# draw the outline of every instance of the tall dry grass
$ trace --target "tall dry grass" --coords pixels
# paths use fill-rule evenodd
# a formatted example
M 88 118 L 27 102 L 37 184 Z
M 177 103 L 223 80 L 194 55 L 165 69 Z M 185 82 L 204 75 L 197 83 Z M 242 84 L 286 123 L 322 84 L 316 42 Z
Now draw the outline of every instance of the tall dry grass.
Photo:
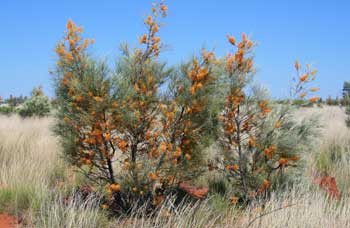
M 23 221 L 23 226 L 31 226 L 43 228 L 65 227 L 69 228 L 84 227 L 98 227 L 97 222 L 101 223 L 101 218 L 100 213 L 96 208 L 96 204 L 92 204 L 93 198 L 88 202 L 82 202 L 74 198 L 74 195 L 69 195 L 70 188 L 64 188 L 59 184 L 66 178 L 67 168 L 60 156 L 61 150 L 57 139 L 52 133 L 51 129 L 53 122 L 53 118 L 31 119 L 23 119 L 17 116 L 0 116 L 0 212 L 4 211 L 21 217 Z M 71 199 L 64 203 L 62 202 L 63 197 Z
M 175 208 L 170 200 L 160 211 L 150 218 L 140 210 L 134 212 L 132 216 L 127 219 L 108 220 L 102 211 L 98 208 L 97 199 L 82 201 L 72 193 L 70 188 L 64 188 L 56 183 L 67 181 L 67 168 L 60 156 L 61 151 L 57 139 L 52 133 L 51 128 L 53 120 L 49 118 L 39 119 L 22 119 L 16 116 L 8 117 L 0 116 L 0 210 L 9 211 L 18 215 L 25 211 L 26 221 L 23 226 L 41 227 L 45 228 L 58 227 L 139 227 L 238 227 L 350 227 L 350 201 L 348 195 L 350 179 L 350 133 L 343 123 L 345 116 L 343 110 L 337 107 L 299 109 L 295 114 L 297 119 L 316 114 L 320 116 L 320 121 L 324 126 L 316 150 L 309 153 L 305 177 L 300 184 L 285 192 L 273 195 L 263 210 L 258 203 L 243 211 L 228 204 L 225 198 L 213 195 L 200 203 L 190 206 L 186 204 Z M 313 176 L 321 169 L 325 169 L 329 175 L 335 176 L 342 193 L 342 200 L 338 202 L 327 198 L 325 193 L 312 184 Z

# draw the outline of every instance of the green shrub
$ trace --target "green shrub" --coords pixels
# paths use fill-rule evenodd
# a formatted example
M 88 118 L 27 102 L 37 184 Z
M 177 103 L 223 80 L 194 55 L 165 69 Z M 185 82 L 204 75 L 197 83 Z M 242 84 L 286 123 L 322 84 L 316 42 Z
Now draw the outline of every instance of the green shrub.
M 0 106 L 0 114 L 8 115 L 14 112 L 14 108 L 10 106 L 4 105 L 2 106 Z
M 43 94 L 43 93 L 40 86 L 39 88 L 34 88 L 32 92 L 32 96 L 21 105 L 22 106 L 18 108 L 18 113 L 23 117 L 34 117 L 32 116 L 41 117 L 47 116 L 50 114 L 51 106 L 49 98 Z

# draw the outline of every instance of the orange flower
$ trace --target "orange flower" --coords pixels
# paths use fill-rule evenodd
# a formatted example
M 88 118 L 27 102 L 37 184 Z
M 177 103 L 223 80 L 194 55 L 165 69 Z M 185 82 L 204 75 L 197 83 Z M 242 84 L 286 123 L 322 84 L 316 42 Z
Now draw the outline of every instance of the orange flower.
M 175 156 L 176 158 L 181 156 L 182 155 L 181 148 L 180 147 L 176 147 L 176 150 L 174 154 L 174 158 Z
M 95 129 L 94 131 L 93 129 L 92 135 L 95 136 L 101 136 L 103 132 L 101 130 L 97 129 Z
M 287 164 L 288 163 L 288 159 L 286 158 L 281 158 L 281 160 L 280 158 L 278 162 L 279 164 L 280 165 L 282 166 Z
M 264 100 L 265 101 L 260 101 L 258 104 L 259 108 L 262 110 L 266 108 L 268 104 L 268 101 Z
M 108 205 L 104 204 L 102 204 L 101 207 L 103 209 L 108 209 L 110 207 Z
M 121 139 L 118 143 L 118 147 L 121 151 L 125 152 L 127 148 L 127 142 L 122 140 Z
M 175 116 L 175 113 L 173 112 L 168 112 L 166 113 L 166 117 L 167 117 L 169 121 L 173 121 Z
M 305 92 L 300 94 L 300 98 L 303 98 L 308 94 Z
M 150 16 L 149 15 L 145 21 L 146 24 L 150 26 L 150 24 L 151 26 L 153 22 L 152 21 L 152 17 Z
M 197 90 L 198 90 L 203 88 L 203 84 L 200 82 L 199 82 L 195 84 Z
M 96 102 L 102 102 L 103 100 L 104 99 L 98 96 L 95 96 L 94 99 Z
M 65 57 L 69 62 L 73 62 L 74 61 L 74 57 L 73 57 L 72 53 L 69 52 L 65 54 Z
M 82 27 L 78 27 L 77 30 L 77 32 L 82 33 L 83 32 L 83 28 Z
M 239 199 L 239 198 L 235 196 L 231 196 L 233 197 L 230 197 L 230 202 L 233 204 L 237 204 L 237 203 Z
M 165 152 L 167 148 L 167 146 L 166 142 L 162 142 L 160 145 L 160 151 Z
M 166 5 L 162 5 L 160 8 L 160 10 L 164 12 L 168 11 L 168 7 Z
M 140 38 L 139 39 L 139 43 L 144 44 L 148 43 L 147 42 L 147 35 L 145 34 Z
M 318 101 L 319 99 L 319 97 L 312 97 L 308 100 L 313 103 L 314 103 Z
M 307 81 L 305 80 L 309 77 L 307 76 L 309 75 L 305 74 L 301 76 L 300 75 L 299 80 L 302 82 Z
M 65 55 L 65 52 L 64 45 L 65 44 L 61 43 L 59 44 L 58 44 L 55 50 L 58 55 L 61 56 Z
M 75 101 L 79 103 L 80 102 L 84 101 L 84 97 L 80 95 L 79 95 L 75 97 Z
M 227 165 L 225 168 L 228 170 L 236 171 L 239 170 L 239 165 L 235 164 L 233 165 Z
M 193 84 L 193 86 L 191 86 L 189 90 L 192 95 L 194 95 L 196 92 L 196 88 Z
M 251 138 L 253 137 L 249 138 L 248 142 L 248 146 L 250 147 L 254 147 L 256 144 L 255 138 Z
M 110 133 L 106 133 L 105 136 L 105 141 L 109 141 L 111 138 L 111 134 Z
M 190 160 L 191 159 L 191 155 L 187 153 L 185 155 L 185 159 Z
M 276 146 L 273 145 L 269 147 L 264 150 L 264 152 L 265 156 L 269 158 L 270 159 L 272 159 L 273 154 L 276 150 L 277 149 Z
M 276 121 L 274 125 L 274 128 L 280 128 L 281 126 L 281 122 L 280 121 Z
M 317 70 L 313 70 L 309 73 L 313 76 L 317 74 Z
M 113 191 L 120 191 L 121 187 L 119 184 L 112 184 L 111 186 L 110 184 L 110 189 Z
M 157 179 L 158 177 L 154 172 L 150 172 L 152 173 L 149 173 L 149 178 L 153 181 Z
M 260 194 L 262 193 L 270 187 L 270 182 L 268 180 L 264 179 L 262 185 L 258 191 L 256 192 Z
M 119 107 L 118 106 L 118 101 L 117 103 L 116 101 L 112 103 L 112 106 L 115 108 Z
M 200 69 L 200 70 L 198 74 L 197 73 L 196 79 L 199 81 L 203 80 L 208 74 L 209 72 L 207 68 L 204 68 Z
M 160 37 L 153 37 L 152 39 L 154 43 L 159 43 L 161 39 Z
M 298 161 L 300 158 L 297 156 L 291 156 L 293 157 L 289 157 L 288 160 L 294 161 Z
M 215 57 L 213 52 L 206 52 L 205 48 L 202 52 L 202 55 L 205 61 L 209 61 L 211 59 Z
M 245 43 L 247 40 L 247 35 L 244 33 L 242 33 L 242 39 Z
M 262 114 L 264 114 L 264 115 L 269 113 L 272 112 L 272 109 L 267 109 L 269 108 L 262 110 Z
M 92 163 L 93 162 L 89 159 L 85 159 L 87 160 L 84 160 L 84 163 L 87 165 L 91 165 Z
M 300 69 L 300 65 L 298 60 L 295 61 L 295 65 L 294 65 L 296 70 L 299 70 Z
M 189 145 L 191 142 L 191 140 L 187 139 L 185 139 L 181 142 L 185 145 Z
M 319 89 L 320 88 L 314 87 L 313 87 L 309 90 L 312 92 L 317 92 Z
M 227 38 L 229 42 L 233 45 L 235 45 L 235 41 L 236 42 L 234 37 L 233 37 L 229 35 L 227 35 Z
M 155 196 L 152 203 L 154 205 L 158 205 L 162 203 L 164 201 L 165 197 L 160 195 L 161 196 Z

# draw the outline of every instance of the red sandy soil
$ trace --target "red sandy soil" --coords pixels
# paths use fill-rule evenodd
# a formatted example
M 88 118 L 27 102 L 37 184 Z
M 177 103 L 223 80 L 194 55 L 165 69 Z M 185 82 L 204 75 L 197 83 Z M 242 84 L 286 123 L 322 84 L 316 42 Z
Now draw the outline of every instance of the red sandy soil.
M 17 221 L 15 217 L 10 216 L 6 214 L 0 214 L 0 228 L 15 228 L 17 225 Z

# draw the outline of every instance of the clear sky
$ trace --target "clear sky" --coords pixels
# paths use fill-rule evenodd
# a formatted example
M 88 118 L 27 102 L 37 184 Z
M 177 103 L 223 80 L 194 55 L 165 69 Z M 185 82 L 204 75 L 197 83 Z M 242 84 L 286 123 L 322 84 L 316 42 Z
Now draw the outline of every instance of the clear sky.
M 320 71 L 316 83 L 321 89 L 319 93 L 322 97 L 340 95 L 343 81 L 350 80 L 350 1 L 346 0 L 325 1 L 327 0 L 290 0 L 168 0 L 169 12 L 165 22 L 166 26 L 161 33 L 163 42 L 169 44 L 171 48 L 161 56 L 173 65 L 187 59 L 202 47 L 213 48 L 220 54 L 226 54 L 229 47 L 226 40 L 227 33 L 237 36 L 245 31 L 252 40 L 260 42 L 255 52 L 258 71 L 256 77 L 261 83 L 269 87 L 274 98 L 286 96 L 294 70 L 293 66 L 295 59 L 299 59 L 302 64 L 309 63 Z M 49 95 L 53 95 L 52 83 L 48 70 L 54 67 L 55 61 L 54 46 L 61 39 L 68 17 L 84 27 L 85 38 L 96 38 L 92 51 L 96 56 L 113 60 L 120 54 L 118 48 L 123 40 L 135 45 L 139 36 L 144 32 L 143 18 L 149 11 L 152 1 L 144 0 L 41 0 L 0 0 L 0 96 L 6 97 L 10 94 L 19 95 L 28 95 L 32 87 L 41 84 Z

